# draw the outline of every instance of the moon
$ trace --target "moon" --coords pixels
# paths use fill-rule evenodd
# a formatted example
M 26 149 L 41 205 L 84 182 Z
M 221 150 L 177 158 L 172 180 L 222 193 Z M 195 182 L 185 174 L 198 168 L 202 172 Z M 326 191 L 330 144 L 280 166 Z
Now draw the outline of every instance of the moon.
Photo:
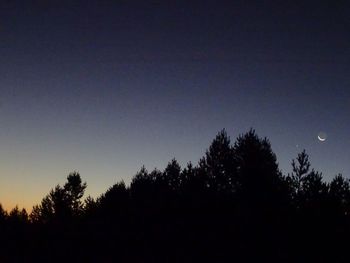
M 319 141 L 323 142 L 326 141 L 327 137 L 327 134 L 324 132 L 320 132 L 317 137 Z

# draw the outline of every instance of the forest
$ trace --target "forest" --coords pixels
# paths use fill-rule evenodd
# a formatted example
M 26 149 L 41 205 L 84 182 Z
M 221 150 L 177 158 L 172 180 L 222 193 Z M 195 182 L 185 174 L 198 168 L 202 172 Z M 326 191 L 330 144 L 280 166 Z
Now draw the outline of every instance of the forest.
M 350 185 L 348 177 L 338 174 L 329 182 L 324 180 L 322 173 L 312 169 L 307 151 L 300 152 L 291 163 L 292 172 L 284 175 L 279 168 L 276 157 L 267 138 L 260 138 L 252 128 L 232 142 L 226 131 L 220 130 L 196 166 L 190 162 L 182 168 L 176 159 L 171 160 L 163 171 L 155 169 L 149 172 L 144 166 L 133 177 L 129 186 L 122 181 L 113 185 L 97 198 L 84 195 L 87 185 L 78 172 L 72 172 L 67 176 L 65 184 L 53 187 L 39 204 L 35 205 L 30 213 L 17 207 L 9 211 L 0 208 L 0 241 L 1 245 L 0 262 L 262 262 L 341 262 L 347 260 L 350 234 Z

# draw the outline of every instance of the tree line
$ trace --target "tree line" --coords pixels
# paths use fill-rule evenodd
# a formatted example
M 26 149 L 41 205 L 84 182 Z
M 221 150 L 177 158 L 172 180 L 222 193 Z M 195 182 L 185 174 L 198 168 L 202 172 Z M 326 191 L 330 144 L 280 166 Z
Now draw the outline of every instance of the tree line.
M 267 260 L 271 262 L 339 262 L 347 259 L 348 238 L 350 233 L 350 181 L 339 173 L 329 182 L 324 181 L 321 173 L 311 168 L 309 157 L 305 150 L 298 154 L 292 162 L 292 172 L 285 175 L 279 169 L 276 157 L 267 138 L 260 138 L 252 128 L 246 133 L 241 135 L 232 143 L 225 130 L 219 132 L 196 166 L 189 162 L 183 169 L 175 159 L 171 160 L 163 171 L 156 169 L 148 171 L 143 165 L 127 186 L 122 180 L 115 184 L 97 198 L 83 197 L 87 186 L 78 172 L 70 172 L 64 185 L 56 185 L 29 214 L 24 209 L 15 208 L 7 213 L 0 205 L 1 262 L 169 262 L 243 262 Z

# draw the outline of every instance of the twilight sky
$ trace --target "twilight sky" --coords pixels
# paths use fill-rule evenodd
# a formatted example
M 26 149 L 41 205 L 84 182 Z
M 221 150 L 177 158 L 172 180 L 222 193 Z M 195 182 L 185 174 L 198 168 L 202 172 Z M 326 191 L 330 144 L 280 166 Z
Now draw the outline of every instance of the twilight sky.
M 232 140 L 253 126 L 258 134 L 269 138 L 283 172 L 290 172 L 290 161 L 305 147 L 310 156 L 313 167 L 323 172 L 326 181 L 338 173 L 350 178 L 350 123 L 350 6 L 347 1 L 307 1 L 273 1 L 220 1 L 70 1 L 0 1 L 0 202 L 8 209 L 17 204 L 29 209 L 57 184 L 63 184 L 68 173 L 77 169 L 88 184 L 87 193 L 97 197 L 115 182 L 124 179 L 127 184 L 143 163 L 150 170 L 156 167 L 162 169 L 175 156 L 183 166 L 189 161 L 197 162 L 219 130 L 225 127 Z M 329 138 L 322 143 L 316 139 L 320 131 L 326 132 Z

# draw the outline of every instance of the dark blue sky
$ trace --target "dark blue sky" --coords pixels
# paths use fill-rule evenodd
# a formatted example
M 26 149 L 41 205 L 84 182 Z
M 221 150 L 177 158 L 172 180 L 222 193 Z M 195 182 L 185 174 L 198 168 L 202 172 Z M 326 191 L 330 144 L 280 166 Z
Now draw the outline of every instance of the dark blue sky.
M 0 9 L 0 200 L 7 208 L 17 204 L 28 207 L 37 202 L 57 183 L 63 183 L 69 171 L 79 170 L 88 184 L 88 193 L 95 196 L 120 179 L 128 181 L 144 163 L 148 169 L 164 167 L 171 158 L 176 157 L 182 165 L 188 161 L 197 162 L 219 130 L 225 127 L 233 140 L 253 126 L 260 136 L 268 136 L 284 173 L 290 171 L 290 162 L 304 147 L 310 155 L 313 166 L 324 173 L 325 178 L 329 179 L 339 172 L 350 178 L 350 126 L 349 122 L 350 104 L 350 10 L 347 1 L 325 1 L 302 3 L 305 1 L 197 1 L 105 1 L 38 1 L 1 1 Z M 323 144 L 317 140 L 317 133 L 325 131 L 329 136 Z

